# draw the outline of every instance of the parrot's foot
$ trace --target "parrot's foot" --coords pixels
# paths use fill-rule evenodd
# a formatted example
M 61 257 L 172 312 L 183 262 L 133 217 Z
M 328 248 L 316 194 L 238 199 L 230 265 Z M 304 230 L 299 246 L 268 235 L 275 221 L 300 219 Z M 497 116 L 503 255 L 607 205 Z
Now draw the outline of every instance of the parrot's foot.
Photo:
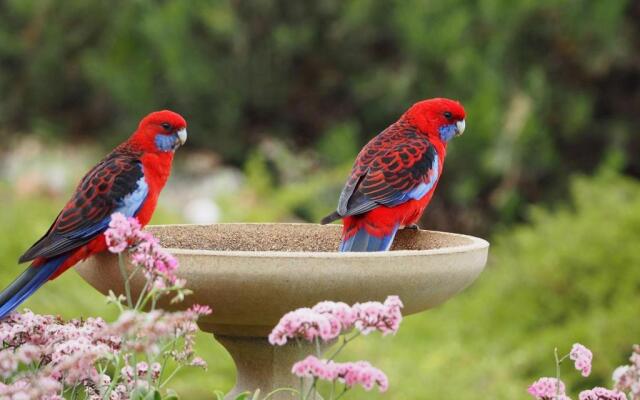
M 409 230 L 418 230 L 420 229 L 418 225 L 419 224 L 413 224 L 406 226 L 402 229 Z

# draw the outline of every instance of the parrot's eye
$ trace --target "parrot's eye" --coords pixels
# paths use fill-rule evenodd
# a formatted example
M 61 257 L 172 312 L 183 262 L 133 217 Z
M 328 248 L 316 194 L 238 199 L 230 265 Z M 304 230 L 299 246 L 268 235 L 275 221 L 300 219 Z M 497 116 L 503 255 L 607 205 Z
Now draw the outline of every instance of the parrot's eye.
M 165 122 L 160 125 L 167 131 L 170 130 L 171 126 L 169 123 Z
M 445 111 L 443 115 L 444 115 L 444 117 L 450 120 L 451 118 L 452 120 L 452 113 L 448 111 Z

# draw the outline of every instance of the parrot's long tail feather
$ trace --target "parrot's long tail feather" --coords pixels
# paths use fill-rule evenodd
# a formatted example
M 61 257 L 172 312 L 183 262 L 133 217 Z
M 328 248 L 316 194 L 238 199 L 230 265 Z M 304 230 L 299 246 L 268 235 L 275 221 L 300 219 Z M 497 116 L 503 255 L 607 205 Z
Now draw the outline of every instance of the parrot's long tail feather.
M 331 214 L 323 218 L 320 223 L 323 225 L 326 225 L 343 217 L 336 211 Z
M 390 249 L 398 229 L 397 224 L 391 232 L 380 237 L 375 236 L 367 232 L 364 227 L 360 227 L 355 234 L 347 238 L 342 239 L 339 250 L 341 252 L 361 252 L 386 251 Z
M 56 271 L 67 258 L 67 255 L 62 255 L 46 261 L 44 263 L 37 265 L 32 264 L 8 286 L 5 290 L 0 293 L 0 318 L 3 318 L 10 313 L 46 282 Z

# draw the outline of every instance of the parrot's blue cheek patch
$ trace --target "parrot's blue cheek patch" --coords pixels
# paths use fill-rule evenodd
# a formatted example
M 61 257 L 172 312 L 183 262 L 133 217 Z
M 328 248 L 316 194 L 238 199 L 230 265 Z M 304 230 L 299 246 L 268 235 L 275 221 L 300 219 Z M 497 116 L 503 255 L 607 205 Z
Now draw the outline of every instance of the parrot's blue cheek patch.
M 161 134 L 157 134 L 155 137 L 155 143 L 158 150 L 166 152 L 172 151 L 174 149 L 175 139 L 173 136 L 169 135 Z
M 444 125 L 439 128 L 439 130 L 440 136 L 443 141 L 447 142 L 456 135 L 457 129 L 456 125 L 454 124 L 450 124 L 448 125 Z

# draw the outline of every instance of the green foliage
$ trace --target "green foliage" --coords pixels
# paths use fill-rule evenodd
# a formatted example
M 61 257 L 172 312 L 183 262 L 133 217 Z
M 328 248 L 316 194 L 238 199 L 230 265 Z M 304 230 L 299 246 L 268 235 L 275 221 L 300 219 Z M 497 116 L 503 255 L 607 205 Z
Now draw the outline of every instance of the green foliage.
M 346 179 L 351 166 L 351 162 L 339 164 L 331 168 L 319 169 L 319 157 L 310 152 L 295 154 L 280 142 L 272 141 L 255 149 L 248 158 L 244 168 L 246 179 L 240 191 L 226 194 L 217 199 L 223 210 L 224 222 L 239 222 L 309 221 L 317 222 L 337 206 L 337 194 Z M 335 162 L 341 161 L 334 158 Z
M 417 399 L 427 398 L 502 399 L 527 399 L 526 387 L 540 376 L 555 376 L 553 349 L 558 346 L 560 354 L 568 353 L 573 342 L 583 343 L 594 351 L 594 369 L 590 378 L 582 378 L 570 362 L 562 364 L 562 376 L 574 393 L 595 386 L 610 386 L 612 369 L 627 362 L 632 343 L 638 343 L 640 299 L 637 295 L 640 278 L 640 253 L 636 250 L 640 237 L 640 183 L 608 173 L 602 173 L 594 178 L 575 178 L 571 186 L 572 204 L 553 211 L 535 207 L 531 214 L 531 223 L 497 235 L 490 250 L 490 264 L 474 286 L 442 307 L 419 316 L 408 318 L 395 340 L 363 344 L 355 352 L 373 359 L 388 373 L 391 384 L 390 398 Z M 359 399 L 384 398 L 366 394 Z
M 190 146 L 214 148 L 227 161 L 244 164 L 257 138 L 276 137 L 301 147 L 318 146 L 327 165 L 337 165 L 353 158 L 359 146 L 398 117 L 415 100 L 442 95 L 462 100 L 468 110 L 468 133 L 451 145 L 445 176 L 438 195 L 448 206 L 439 209 L 447 218 L 427 222 L 432 226 L 487 233 L 497 215 L 505 225 L 522 218 L 526 203 L 563 197 L 568 175 L 555 172 L 593 171 L 611 151 L 620 153 L 624 170 L 638 174 L 637 141 L 640 70 L 634 50 L 640 43 L 640 14 L 631 0 L 594 1 L 494 0 L 439 2 L 417 0 L 382 2 L 369 0 L 308 2 L 274 1 L 234 2 L 188 1 L 66 1 L 8 0 L 0 3 L 0 91 L 0 136 L 19 129 L 51 134 L 91 135 L 110 146 L 125 136 L 145 112 L 169 106 L 185 114 L 190 123 Z

